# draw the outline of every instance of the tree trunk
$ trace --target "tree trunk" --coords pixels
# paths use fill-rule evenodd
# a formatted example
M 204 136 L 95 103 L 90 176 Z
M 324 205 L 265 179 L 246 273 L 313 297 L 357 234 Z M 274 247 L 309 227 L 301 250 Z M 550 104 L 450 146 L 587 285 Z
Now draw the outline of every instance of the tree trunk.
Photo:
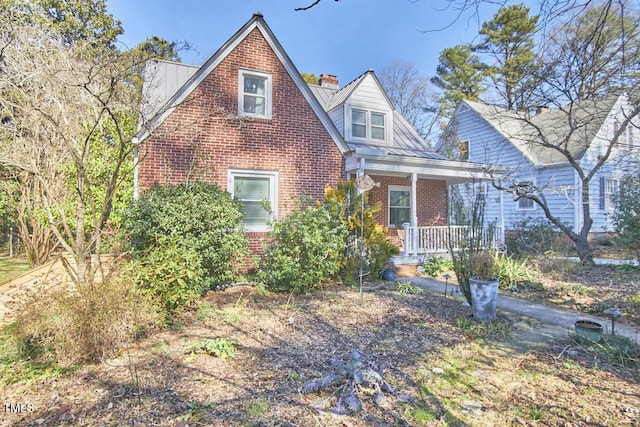
M 592 252 L 586 237 L 579 236 L 574 242 L 576 251 L 579 257 L 582 264 L 585 265 L 595 265 L 593 258 Z

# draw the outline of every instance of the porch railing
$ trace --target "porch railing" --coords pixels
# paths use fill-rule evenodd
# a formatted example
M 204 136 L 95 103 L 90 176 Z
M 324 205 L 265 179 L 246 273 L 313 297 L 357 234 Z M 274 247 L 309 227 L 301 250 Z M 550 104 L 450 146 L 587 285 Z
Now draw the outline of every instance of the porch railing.
M 442 253 L 447 252 L 451 249 L 458 250 L 462 247 L 463 242 L 471 237 L 472 227 L 468 226 L 442 226 L 412 227 L 407 223 L 403 224 L 404 230 L 404 236 L 403 255 L 418 255 L 434 253 Z M 504 240 L 501 227 L 483 227 L 481 239 L 482 246 L 488 249 L 498 249 Z

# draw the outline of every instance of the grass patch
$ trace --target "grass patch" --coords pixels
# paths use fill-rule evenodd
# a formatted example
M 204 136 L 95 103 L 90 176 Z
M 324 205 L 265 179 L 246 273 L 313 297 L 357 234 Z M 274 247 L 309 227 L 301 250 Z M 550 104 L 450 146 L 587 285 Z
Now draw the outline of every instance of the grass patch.
M 12 279 L 28 271 L 32 268 L 30 264 L 23 259 L 12 257 L 14 258 L 4 258 L 0 259 L 0 284 L 7 282 Z
M 42 362 L 37 362 L 29 359 L 23 355 L 19 348 L 16 347 L 15 343 L 7 333 L 7 327 L 4 327 L 0 336 L 0 384 L 6 385 L 10 385 L 18 383 L 30 383 L 36 381 L 40 381 L 61 376 L 66 374 L 75 370 L 76 366 L 68 367 L 63 367 L 52 361 Z
M 607 363 L 632 368 L 640 368 L 640 346 L 632 340 L 619 335 L 611 335 L 605 334 L 600 342 L 593 342 L 585 345 L 586 347 L 596 353 L 601 359 Z M 584 346 L 585 344 L 580 344 Z
M 458 328 L 462 329 L 465 336 L 470 339 L 490 340 L 507 338 L 511 333 L 511 326 L 505 321 L 498 319 L 486 322 L 479 322 L 471 318 L 459 318 L 455 321 Z
M 206 302 L 202 302 L 197 305 L 196 310 L 196 319 L 203 322 L 211 318 L 216 314 L 216 310 L 210 303 Z
M 266 413 L 269 409 L 270 406 L 268 400 L 261 398 L 257 398 L 249 401 L 245 404 L 245 418 L 249 420 L 254 420 L 262 418 Z

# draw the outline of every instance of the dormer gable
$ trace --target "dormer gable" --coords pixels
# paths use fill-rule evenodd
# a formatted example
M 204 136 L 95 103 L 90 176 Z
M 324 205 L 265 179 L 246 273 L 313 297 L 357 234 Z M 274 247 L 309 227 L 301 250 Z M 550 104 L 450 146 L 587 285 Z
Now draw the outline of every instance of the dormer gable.
M 371 145 L 389 146 L 393 144 L 394 110 L 392 104 L 378 79 L 370 69 L 340 91 L 343 92 L 344 136 L 346 140 L 352 143 L 359 143 Z

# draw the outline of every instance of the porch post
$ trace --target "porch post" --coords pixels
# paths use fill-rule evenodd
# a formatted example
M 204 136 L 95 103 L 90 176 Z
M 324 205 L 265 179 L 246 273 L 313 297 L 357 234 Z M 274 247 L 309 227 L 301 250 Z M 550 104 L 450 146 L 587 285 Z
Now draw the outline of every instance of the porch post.
M 411 239 L 411 234 L 410 236 L 411 230 L 410 223 L 406 222 L 402 224 L 404 232 L 403 251 L 402 256 L 406 256 L 410 255 L 411 247 L 410 249 Z
M 418 175 L 414 172 L 411 176 L 411 201 L 410 205 L 411 215 L 412 236 L 411 240 L 412 244 L 412 248 L 411 249 L 414 256 L 418 255 L 418 235 L 419 235 L 417 227 L 418 227 L 417 210 L 417 183 Z
M 500 241 L 501 243 L 505 243 L 505 232 L 504 209 L 504 192 L 502 191 L 498 191 L 499 195 L 499 210 L 500 228 L 499 235 Z

